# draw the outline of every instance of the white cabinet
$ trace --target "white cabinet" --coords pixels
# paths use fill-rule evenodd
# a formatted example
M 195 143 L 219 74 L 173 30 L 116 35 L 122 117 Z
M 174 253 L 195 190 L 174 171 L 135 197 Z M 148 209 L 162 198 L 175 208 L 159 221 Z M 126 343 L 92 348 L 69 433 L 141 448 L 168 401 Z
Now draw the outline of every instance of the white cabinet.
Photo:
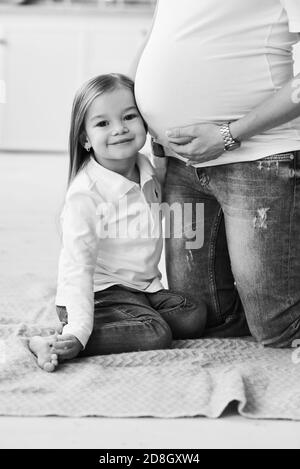
M 73 89 L 76 82 L 77 62 L 76 34 L 65 34 L 61 31 L 28 31 L 24 30 L 16 31 L 12 30 L 7 35 L 8 46 L 7 61 L 5 65 L 6 97 L 6 103 L 4 107 L 3 124 L 1 147 L 6 149 L 21 150 L 61 150 L 66 147 L 67 135 L 67 117 L 69 112 Z
M 137 18 L 132 18 L 130 22 L 126 21 L 119 21 L 103 24 L 102 27 L 94 31 L 88 35 L 88 46 L 86 49 L 87 53 L 85 75 L 87 77 L 103 73 L 115 72 L 128 73 L 130 66 L 136 55 L 137 51 L 147 32 L 149 25 L 149 21 L 142 22 Z
M 151 13 L 135 16 L 112 14 L 103 16 L 99 13 L 94 17 L 87 15 L 80 17 L 47 17 L 40 15 L 36 18 L 21 18 L 17 21 L 11 22 L 1 18 L 2 27 L 0 36 L 0 80 L 4 78 L 6 85 L 6 104 L 0 104 L 0 150 L 37 151 L 66 151 L 67 145 L 71 106 L 75 91 L 83 81 L 97 74 L 112 72 L 128 73 L 130 65 L 151 22 Z M 4 42 L 1 46 L 1 36 Z

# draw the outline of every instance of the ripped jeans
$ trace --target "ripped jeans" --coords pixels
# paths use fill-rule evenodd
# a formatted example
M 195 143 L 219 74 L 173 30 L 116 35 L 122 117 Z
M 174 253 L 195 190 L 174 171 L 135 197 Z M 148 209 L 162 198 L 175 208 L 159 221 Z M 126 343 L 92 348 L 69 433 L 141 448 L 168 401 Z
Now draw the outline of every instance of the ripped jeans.
M 169 204 L 178 203 L 204 204 L 204 223 L 197 229 L 202 229 L 204 236 L 203 247 L 194 249 L 186 249 L 185 229 L 181 238 L 172 236 L 166 239 L 166 263 L 169 288 L 173 291 L 182 291 L 195 303 L 204 300 L 208 307 L 208 318 L 206 336 L 220 337 L 241 336 L 251 333 L 262 344 L 277 347 L 290 347 L 294 340 L 300 338 L 300 151 L 270 156 L 257 161 L 202 168 L 188 167 L 181 161 L 170 156 L 164 190 L 164 201 Z M 193 220 L 193 230 L 197 228 Z

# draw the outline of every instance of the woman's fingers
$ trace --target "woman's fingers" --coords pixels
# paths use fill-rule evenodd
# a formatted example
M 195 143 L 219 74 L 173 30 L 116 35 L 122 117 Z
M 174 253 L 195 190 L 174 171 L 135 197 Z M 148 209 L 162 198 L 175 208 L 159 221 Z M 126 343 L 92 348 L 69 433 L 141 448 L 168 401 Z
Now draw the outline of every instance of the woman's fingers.
M 175 144 L 180 145 L 185 145 L 189 143 L 193 140 L 193 137 L 189 136 L 183 136 L 179 137 L 168 137 L 168 141 Z
M 166 135 L 168 139 L 172 138 L 189 138 L 190 140 L 194 137 L 198 135 L 198 127 L 202 128 L 198 125 L 190 125 L 188 126 L 175 128 L 169 129 L 166 131 Z
M 193 147 L 191 143 L 189 143 L 185 145 L 178 145 L 174 143 L 169 142 L 169 148 L 179 155 L 183 157 L 189 158 L 194 157 L 196 156 L 194 147 Z

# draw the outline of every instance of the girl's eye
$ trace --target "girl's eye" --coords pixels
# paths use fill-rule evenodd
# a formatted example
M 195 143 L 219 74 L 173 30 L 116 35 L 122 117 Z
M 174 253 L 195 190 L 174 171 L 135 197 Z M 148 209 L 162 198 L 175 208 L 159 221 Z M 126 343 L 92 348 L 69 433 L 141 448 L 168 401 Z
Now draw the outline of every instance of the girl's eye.
M 131 114 L 129 114 L 124 117 L 125 120 L 131 120 L 137 117 L 137 114 L 133 113 Z
M 97 123 L 97 126 L 102 127 L 106 127 L 104 126 L 108 125 L 108 121 L 104 120 L 106 121 L 101 121 Z

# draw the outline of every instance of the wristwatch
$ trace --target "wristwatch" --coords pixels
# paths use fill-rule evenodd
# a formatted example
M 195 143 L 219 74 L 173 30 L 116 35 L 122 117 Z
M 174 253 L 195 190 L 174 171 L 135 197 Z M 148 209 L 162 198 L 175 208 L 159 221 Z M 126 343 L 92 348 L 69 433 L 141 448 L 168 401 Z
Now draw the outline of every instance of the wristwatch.
M 224 150 L 227 151 L 232 151 L 240 147 L 242 145 L 241 144 L 240 140 L 236 139 L 233 138 L 231 133 L 230 130 L 230 122 L 226 123 L 225 123 L 220 126 L 220 132 L 223 138 L 224 142 Z

